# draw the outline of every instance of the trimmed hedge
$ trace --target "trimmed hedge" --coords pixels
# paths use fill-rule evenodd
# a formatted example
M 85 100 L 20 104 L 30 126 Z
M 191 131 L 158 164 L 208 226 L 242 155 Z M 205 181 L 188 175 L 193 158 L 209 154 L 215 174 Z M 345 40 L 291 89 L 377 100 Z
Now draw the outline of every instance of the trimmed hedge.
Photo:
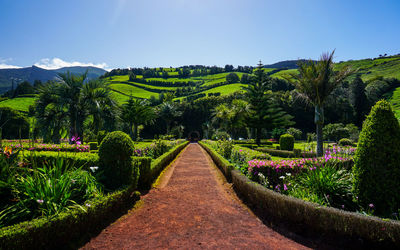
M 280 136 L 279 145 L 280 143 L 280 148 L 281 150 L 285 150 L 292 151 L 294 147 L 294 145 L 295 139 L 293 135 L 289 134 L 284 134 Z
M 316 153 L 308 152 L 302 152 L 301 150 L 295 149 L 292 151 L 283 150 L 267 148 L 263 147 L 264 148 L 259 147 L 259 148 L 254 149 L 261 152 L 264 152 L 269 154 L 272 156 L 276 156 L 286 158 L 300 158 L 298 157 L 311 158 L 316 157 Z
M 81 243 L 88 240 L 102 229 L 114 221 L 131 208 L 136 201 L 140 199 L 140 192 L 134 192 L 135 183 L 131 186 L 96 199 L 90 200 L 85 203 L 86 211 L 79 209 L 73 209 L 48 218 L 40 218 L 6 227 L 0 229 L 0 249 L 37 249 L 78 248 Z M 189 142 L 184 142 L 175 147 L 155 160 L 150 164 L 151 168 L 150 174 L 159 174 L 163 168 L 167 166 Z M 146 157 L 132 157 L 132 165 L 139 166 L 140 171 L 145 171 L 151 159 Z M 44 154 L 40 157 L 54 157 L 55 152 L 41 152 L 35 154 Z M 90 153 L 79 153 L 78 155 L 84 154 L 89 160 L 91 156 L 98 161 L 98 156 Z M 148 181 L 150 182 L 157 178 L 157 176 L 151 176 Z M 140 176 L 147 176 L 144 173 Z
M 328 234 L 338 236 L 339 240 L 342 236 L 356 239 L 363 238 L 365 244 L 371 243 L 377 245 L 382 245 L 391 247 L 400 246 L 400 222 L 391 220 L 384 220 L 380 218 L 371 216 L 367 216 L 334 208 L 326 207 L 289 196 L 283 195 L 268 189 L 257 183 L 251 181 L 239 171 L 234 169 L 232 165 L 211 148 L 203 143 L 199 143 L 210 155 L 213 160 L 226 176 L 228 181 L 232 181 L 235 189 L 245 201 L 251 204 L 257 211 L 261 211 L 266 218 L 270 218 L 280 223 L 283 221 L 287 222 L 291 225 L 301 227 L 302 231 L 311 231 L 320 234 Z
M 38 152 L 26 151 L 22 151 L 21 154 L 22 161 L 26 163 L 32 163 L 33 159 L 37 164 L 42 164 L 48 161 L 51 161 L 61 157 L 67 162 L 72 162 L 78 167 L 84 166 L 81 168 L 90 172 L 90 167 L 94 166 L 98 166 L 99 162 L 99 158 L 97 154 L 89 153 L 82 153 L 60 152 L 56 152 L 44 151 Z

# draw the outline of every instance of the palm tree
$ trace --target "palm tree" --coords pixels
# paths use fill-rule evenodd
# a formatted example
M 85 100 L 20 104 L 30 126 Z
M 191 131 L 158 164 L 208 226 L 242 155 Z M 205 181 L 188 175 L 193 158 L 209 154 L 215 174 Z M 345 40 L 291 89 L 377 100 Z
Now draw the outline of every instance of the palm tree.
M 121 117 L 123 121 L 129 124 L 129 131 L 131 138 L 135 141 L 137 140 L 138 132 L 138 127 L 141 125 L 146 125 L 153 122 L 155 120 L 156 116 L 155 112 L 153 108 L 149 106 L 146 100 L 134 99 L 131 96 L 127 103 L 122 105 L 121 111 L 122 111 Z
M 69 135 L 71 139 L 74 136 L 83 138 L 83 129 L 85 120 L 91 117 L 93 121 L 93 127 L 94 131 L 98 131 L 101 127 L 102 123 L 102 118 L 110 116 L 110 109 L 114 109 L 115 101 L 112 99 L 110 90 L 107 84 L 98 80 L 86 82 L 86 73 L 81 76 L 76 76 L 72 75 L 68 72 L 67 74 L 59 74 L 62 80 L 57 83 L 49 83 L 43 87 L 36 102 L 37 109 L 36 114 L 39 123 L 48 124 L 53 124 L 55 131 L 62 123 L 61 117 L 58 113 L 63 113 L 63 119 L 67 120 L 69 127 Z M 55 119 L 51 123 L 50 119 Z
M 181 116 L 182 114 L 182 112 L 178 110 L 178 108 L 174 103 L 170 102 L 164 102 L 158 106 L 157 111 L 158 116 L 166 122 L 167 130 L 167 134 L 171 133 L 170 132 L 171 125 L 175 118 L 177 118 Z
M 106 82 L 99 80 L 94 80 L 89 82 L 84 85 L 81 91 L 81 101 L 82 105 L 86 108 L 88 113 L 92 119 L 92 124 L 91 128 L 95 135 L 104 125 L 105 117 L 108 117 L 115 112 L 109 112 L 116 106 L 116 102 L 111 98 L 111 90 Z
M 349 67 L 345 67 L 338 71 L 334 71 L 333 66 L 333 57 L 335 50 L 331 53 L 323 53 L 317 62 L 310 60 L 308 62 L 300 61 L 298 65 L 299 67 L 299 74 L 291 74 L 286 79 L 292 82 L 300 96 L 306 101 L 315 107 L 315 119 L 317 138 L 317 156 L 323 156 L 323 142 L 322 131 L 324 120 L 324 104 L 328 97 L 337 86 L 341 84 L 343 80 L 354 72 Z

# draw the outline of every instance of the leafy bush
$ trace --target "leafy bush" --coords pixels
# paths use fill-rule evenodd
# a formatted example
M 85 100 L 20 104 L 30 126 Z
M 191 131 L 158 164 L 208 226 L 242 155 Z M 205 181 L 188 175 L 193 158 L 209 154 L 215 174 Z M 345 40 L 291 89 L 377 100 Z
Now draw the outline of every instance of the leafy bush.
M 356 153 L 354 159 L 355 164 L 353 168 L 354 180 L 353 187 L 355 195 L 358 196 L 359 203 L 364 207 L 368 207 L 369 204 L 374 204 L 377 214 L 390 214 L 400 207 L 400 133 L 400 128 L 399 123 L 394 114 L 389 103 L 384 100 L 377 102 L 364 122 L 360 136 Z
M 339 169 L 331 162 L 329 162 L 322 167 L 317 167 L 313 170 L 307 171 L 286 181 L 286 187 L 289 195 L 309 201 L 315 202 L 321 204 L 343 209 L 354 209 L 353 196 L 352 197 L 351 187 L 352 181 L 350 173 L 346 170 Z
M 230 135 L 227 132 L 223 131 L 217 131 L 212 135 L 212 139 L 215 140 L 226 140 L 230 139 Z
M 280 145 L 280 149 L 283 150 L 293 151 L 295 139 L 293 135 L 287 134 L 285 134 L 281 136 L 279 141 Z
M 218 141 L 218 151 L 224 158 L 229 159 L 231 156 L 232 151 L 233 147 L 233 142 L 229 140 L 222 140 Z
M 287 129 L 286 133 L 291 135 L 295 137 L 294 138 L 297 140 L 300 140 L 302 136 L 302 131 L 299 129 L 291 127 L 292 128 Z
M 168 151 L 169 146 L 167 144 L 164 140 L 157 140 L 152 144 L 151 144 L 149 152 L 148 155 L 154 159 L 155 159 L 162 155 L 163 154 Z
M 12 148 L 5 147 L 5 149 L 0 149 L 0 209 L 2 209 L 4 205 L 6 205 L 12 197 L 12 189 L 15 182 L 15 178 L 17 171 L 18 157 L 19 151 L 12 152 Z
M 94 177 L 89 172 L 82 170 L 71 164 L 67 164 L 61 156 L 39 167 L 35 167 L 27 173 L 18 175 L 14 188 L 17 202 L 8 206 L 7 208 L 0 212 L 0 226 L 9 225 L 13 223 L 42 216 L 50 216 L 55 215 L 72 207 L 78 207 L 83 208 L 79 205 L 86 200 L 101 195 L 100 188 Z
M 279 139 L 281 135 L 285 134 L 286 130 L 282 128 L 274 128 L 271 133 L 271 137 L 277 140 Z
M 345 126 L 341 123 L 336 123 L 332 124 L 328 124 L 324 126 L 323 131 L 323 136 L 325 140 L 336 141 L 340 140 L 342 138 L 348 138 L 350 134 L 349 135 L 349 130 L 345 128 Z
M 338 145 L 341 146 L 353 146 L 353 141 L 347 138 L 343 138 L 339 140 Z
M 133 141 L 131 139 L 127 134 L 121 131 L 115 131 L 110 133 L 105 137 L 100 145 L 98 154 L 99 156 L 99 164 L 100 170 L 103 176 L 103 181 L 106 187 L 110 189 L 117 189 L 123 186 L 127 186 L 131 184 L 139 176 L 134 176 L 136 170 L 132 169 L 132 164 L 131 157 L 133 153 L 134 149 Z

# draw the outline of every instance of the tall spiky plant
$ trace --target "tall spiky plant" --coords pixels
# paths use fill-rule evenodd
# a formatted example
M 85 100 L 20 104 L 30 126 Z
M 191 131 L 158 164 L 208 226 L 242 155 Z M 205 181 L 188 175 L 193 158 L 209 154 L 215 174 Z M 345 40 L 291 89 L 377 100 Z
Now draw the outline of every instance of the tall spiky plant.
M 344 79 L 354 72 L 349 67 L 345 67 L 338 71 L 334 71 L 333 66 L 333 57 L 335 50 L 330 53 L 323 53 L 320 58 L 320 60 L 316 62 L 311 60 L 307 61 L 301 61 L 298 63 L 299 69 L 298 67 L 299 74 L 291 74 L 286 79 L 292 82 L 300 96 L 307 102 L 311 104 L 315 107 L 315 117 L 314 121 L 316 125 L 317 141 L 317 156 L 323 156 L 323 142 L 322 131 L 324 120 L 324 105 L 328 97 L 333 91 L 337 87 L 341 84 Z

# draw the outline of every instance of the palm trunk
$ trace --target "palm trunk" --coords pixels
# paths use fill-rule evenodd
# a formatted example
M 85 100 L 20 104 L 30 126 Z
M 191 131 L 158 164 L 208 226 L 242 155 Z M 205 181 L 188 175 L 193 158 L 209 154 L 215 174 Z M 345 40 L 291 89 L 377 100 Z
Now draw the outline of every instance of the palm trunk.
M 316 125 L 317 143 L 317 157 L 319 157 L 323 156 L 323 136 L 322 129 L 324 121 L 324 118 L 323 107 L 319 105 L 316 105 L 315 108 L 315 121 Z
M 138 125 L 137 124 L 133 124 L 133 141 L 136 141 L 137 140 L 138 130 Z

